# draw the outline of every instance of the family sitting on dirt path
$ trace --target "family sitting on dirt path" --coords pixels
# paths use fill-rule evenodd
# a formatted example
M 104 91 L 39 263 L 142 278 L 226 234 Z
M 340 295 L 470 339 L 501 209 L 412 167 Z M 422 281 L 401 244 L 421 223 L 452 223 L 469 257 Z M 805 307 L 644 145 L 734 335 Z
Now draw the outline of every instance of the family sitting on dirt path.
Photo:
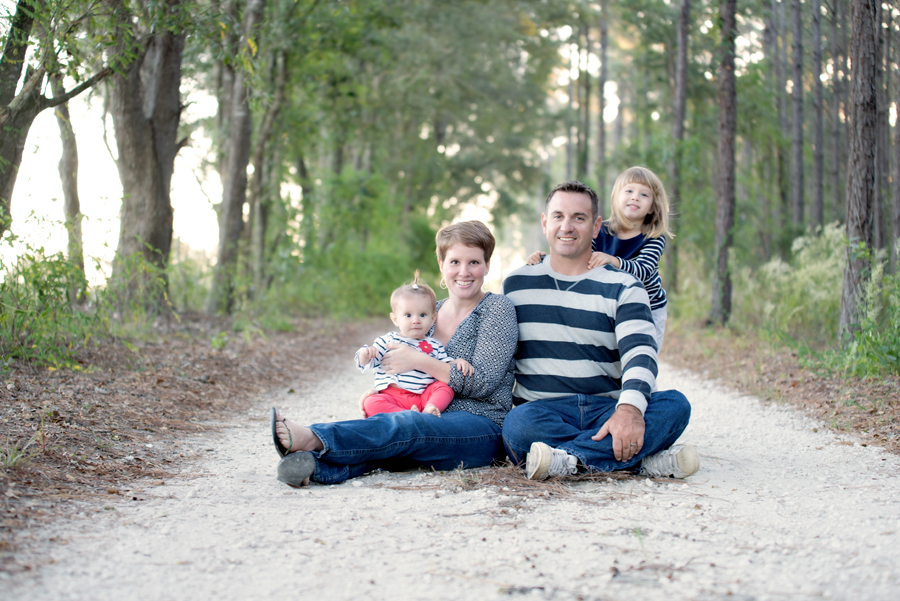
M 551 249 L 549 260 L 517 269 L 503 282 L 503 295 L 481 291 L 496 241 L 486 226 L 478 221 L 461 222 L 441 229 L 436 236 L 436 255 L 449 297 L 437 303 L 430 335 L 444 346 L 447 356 L 466 361 L 475 369 L 469 374 L 452 362 L 441 361 L 408 344 L 391 344 L 381 358 L 381 368 L 387 375 L 418 371 L 450 386 L 455 396 L 443 412 L 400 411 L 375 414 L 365 419 L 301 426 L 272 410 L 271 425 L 275 447 L 282 458 L 277 467 L 278 479 L 294 487 L 313 481 L 332 485 L 379 468 L 394 470 L 420 466 L 441 470 L 486 466 L 506 455 L 518 466 L 525 462 L 527 478 L 536 479 L 593 471 L 629 470 L 657 477 L 687 477 L 697 471 L 700 459 L 691 445 L 673 445 L 689 422 L 690 404 L 679 391 L 656 392 L 657 356 L 656 331 L 646 290 L 638 279 L 609 265 L 589 269 L 593 241 L 601 226 L 596 192 L 579 182 L 568 182 L 555 187 L 547 197 L 541 223 Z

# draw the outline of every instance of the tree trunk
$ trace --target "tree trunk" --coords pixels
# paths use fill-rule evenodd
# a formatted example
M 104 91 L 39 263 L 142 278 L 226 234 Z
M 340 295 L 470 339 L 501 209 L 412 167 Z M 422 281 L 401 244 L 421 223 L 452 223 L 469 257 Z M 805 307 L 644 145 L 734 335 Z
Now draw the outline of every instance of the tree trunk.
M 47 68 L 43 63 L 36 69 L 29 68 L 25 73 L 24 82 L 20 91 L 16 93 L 26 61 L 28 42 L 34 23 L 33 4 L 27 0 L 19 0 L 6 34 L 6 41 L 0 60 L 0 146 L 0 237 L 9 228 L 11 219 L 10 204 L 25 146 L 26 139 L 33 121 L 41 111 L 61 105 L 97 83 L 110 74 L 109 68 L 103 69 L 68 92 L 62 91 L 50 100 L 41 93 Z
M 600 214 L 605 216 L 606 190 L 606 132 L 604 115 L 605 105 L 605 86 L 608 75 L 607 55 L 608 41 L 608 29 L 607 20 L 608 4 L 607 0 L 602 0 L 601 5 L 601 17 L 599 26 L 600 32 L 600 69 L 598 85 L 598 103 L 599 107 L 597 152 L 597 192 L 600 203 Z
M 803 91 L 802 22 L 801 5 L 800 0 L 792 0 L 793 31 L 792 36 L 793 79 L 792 94 L 791 191 L 792 225 L 793 234 L 802 231 L 805 219 L 804 210 L 804 169 L 803 160 L 804 156 L 803 147 Z
M 79 281 L 69 292 L 69 299 L 72 304 L 77 304 L 84 298 L 83 293 L 85 288 L 82 228 L 82 219 L 78 189 L 78 152 L 74 130 L 72 127 L 67 102 L 57 106 L 56 117 L 61 137 L 62 151 L 58 167 L 63 193 L 65 222 L 68 240 L 67 248 L 69 261 L 75 266 L 80 276 Z M 61 75 L 55 74 L 50 79 L 54 96 L 61 96 L 65 93 Z
M 717 207 L 714 257 L 716 261 L 716 268 L 713 277 L 712 303 L 710 319 L 713 323 L 725 324 L 730 319 L 732 286 L 728 263 L 728 254 L 732 244 L 735 203 L 735 168 L 736 96 L 735 59 L 736 19 L 736 0 L 722 0 L 720 5 L 722 41 L 722 55 L 718 86 L 719 113 L 717 167 Z
M 249 104 L 250 89 L 245 70 L 236 70 L 234 85 L 227 171 L 229 175 L 223 191 L 217 259 L 213 275 L 213 280 L 207 304 L 207 313 L 230 313 L 233 305 L 233 286 L 239 243 L 243 226 L 243 207 L 246 199 L 247 183 L 247 168 L 249 163 L 252 126 L 252 117 Z M 261 23 L 265 4 L 264 0 L 250 0 L 245 9 L 241 48 L 245 48 L 256 33 L 257 25 Z
M 574 155 L 576 151 L 575 147 L 576 141 L 573 137 L 573 119 L 576 108 L 575 97 L 576 90 L 573 81 L 573 68 L 574 60 L 572 50 L 572 43 L 569 47 L 570 52 L 569 59 L 568 84 L 567 88 L 568 100 L 568 111 L 566 115 L 566 121 L 567 140 L 566 149 L 566 181 L 573 180 Z
M 842 340 L 847 341 L 858 326 L 863 277 L 870 264 L 857 250 L 861 246 L 869 247 L 872 227 L 872 212 L 875 182 L 875 149 L 877 108 L 875 89 L 875 46 L 876 0 L 858 0 L 851 3 L 851 41 L 850 52 L 851 74 L 849 157 L 847 184 L 847 210 L 846 233 L 849 242 L 843 281 L 839 330 Z
M 894 131 L 893 179 L 892 218 L 893 245 L 891 251 L 891 259 L 892 273 L 896 274 L 900 273 L 900 123 L 895 122 Z M 900 69 L 895 73 L 896 97 L 900 102 Z M 900 56 L 900 28 L 898 28 L 896 43 L 897 52 Z M 900 65 L 900 58 L 897 59 L 898 65 Z
M 586 26 L 582 26 L 582 36 L 584 41 L 583 60 L 579 61 L 580 66 L 579 81 L 582 89 L 579 102 L 579 112 L 581 113 L 579 138 L 578 179 L 584 181 L 588 174 L 590 131 L 590 107 L 591 85 L 588 67 L 590 48 L 590 40 L 589 31 Z
M 772 17 L 776 30 L 774 51 L 774 62 L 776 78 L 776 104 L 781 135 L 776 143 L 777 181 L 780 203 L 778 208 L 780 232 L 778 238 L 781 255 L 786 255 L 790 244 L 789 235 L 790 229 L 788 219 L 790 204 L 787 176 L 787 150 L 785 146 L 789 135 L 789 126 L 788 122 L 785 92 L 786 84 L 786 46 L 784 32 L 784 3 L 777 0 L 772 0 Z
M 843 187 L 841 183 L 841 167 L 843 160 L 844 150 L 842 142 L 841 102 L 842 96 L 842 80 L 841 76 L 843 62 L 838 39 L 838 25 L 841 8 L 842 0 L 833 0 L 831 11 L 831 47 L 833 68 L 832 79 L 832 146 L 833 144 L 831 175 L 833 191 L 832 204 L 829 214 L 832 216 L 840 214 L 844 206 L 843 195 Z
M 167 266 L 172 239 L 173 210 L 170 197 L 171 183 L 175 158 L 180 148 L 177 136 L 182 106 L 180 98 L 181 66 L 186 34 L 166 31 L 150 37 L 143 52 L 127 67 L 119 71 L 112 77 L 110 111 L 114 122 L 118 155 L 117 166 L 123 189 L 123 199 L 120 217 L 120 231 L 112 278 L 119 282 L 132 294 L 147 294 L 143 287 L 154 275 L 135 270 L 129 259 L 136 254 L 162 270 Z M 162 297 L 146 297 L 148 306 L 153 306 L 162 301 Z M 181 0 L 170 0 L 170 7 L 177 6 Z M 126 39 L 121 32 L 118 39 Z
M 287 73 L 286 56 L 284 51 L 279 51 L 275 58 L 274 90 L 271 103 L 267 109 L 258 133 L 252 159 L 254 170 L 250 186 L 250 200 L 252 229 L 251 234 L 251 250 L 254 288 L 255 294 L 261 293 L 265 279 L 264 268 L 266 227 L 269 213 L 270 198 L 278 191 L 265 188 L 272 183 L 265 177 L 276 168 L 271 164 L 271 146 L 275 123 L 284 102 Z
M 813 63 L 814 89 L 814 146 L 813 223 L 820 227 L 824 225 L 824 159 L 823 136 L 823 83 L 820 76 L 822 68 L 821 25 L 820 26 L 821 17 L 820 0 L 812 0 L 813 20 Z
M 670 170 L 670 191 L 671 213 L 675 216 L 680 201 L 681 185 L 681 165 L 683 153 L 684 124 L 686 111 L 687 68 L 690 16 L 690 0 L 681 0 L 678 23 L 675 74 L 675 86 L 673 102 L 672 133 L 674 147 Z M 668 242 L 666 256 L 666 289 L 673 293 L 678 291 L 678 246 L 673 238 Z
M 876 250 L 883 248 L 882 223 L 882 195 L 885 159 L 884 137 L 881 131 L 883 124 L 884 90 L 883 71 L 883 38 L 881 29 L 882 15 L 882 2 L 876 2 L 875 31 L 875 82 L 876 116 L 875 163 L 875 184 L 872 211 L 872 232 L 871 247 Z

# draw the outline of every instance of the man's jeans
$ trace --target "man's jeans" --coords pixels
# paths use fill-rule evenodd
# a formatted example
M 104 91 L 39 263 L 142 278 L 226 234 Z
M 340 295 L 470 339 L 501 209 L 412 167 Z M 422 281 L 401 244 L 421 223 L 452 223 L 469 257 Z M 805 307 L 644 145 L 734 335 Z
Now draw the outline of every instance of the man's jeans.
M 583 467 L 604 472 L 639 467 L 642 459 L 666 449 L 676 441 L 688 424 L 690 416 L 690 404 L 681 392 L 672 390 L 653 393 L 644 417 L 645 425 L 644 444 L 640 452 L 627 462 L 616 461 L 613 453 L 612 436 L 608 435 L 599 442 L 591 439 L 616 410 L 616 400 L 605 397 L 578 395 L 554 399 L 536 400 L 515 407 L 506 417 L 502 430 L 504 444 L 511 460 L 518 465 L 523 462 L 533 442 L 542 442 L 576 456 Z
M 463 411 L 444 412 L 441 417 L 410 411 L 392 413 L 380 414 L 364 419 L 311 425 L 310 429 L 323 442 L 324 450 L 315 453 L 317 464 L 311 480 L 326 484 L 336 484 L 378 468 L 396 470 L 421 466 L 438 470 L 447 470 L 485 466 L 503 455 L 501 428 L 490 419 Z

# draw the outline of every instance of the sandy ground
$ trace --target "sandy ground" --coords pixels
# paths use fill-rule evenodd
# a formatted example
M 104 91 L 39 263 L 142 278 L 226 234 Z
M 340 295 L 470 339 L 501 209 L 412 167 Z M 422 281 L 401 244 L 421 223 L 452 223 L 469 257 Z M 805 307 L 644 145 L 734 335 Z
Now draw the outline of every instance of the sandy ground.
M 0 575 L 2 599 L 186 599 L 494 599 L 523 596 L 534 599 L 878 599 L 898 599 L 900 585 L 900 461 L 898 457 L 831 433 L 793 411 L 734 394 L 693 375 L 662 366 L 661 387 L 681 389 L 693 403 L 693 420 L 682 439 L 695 444 L 701 455 L 701 471 L 685 481 L 631 479 L 571 483 L 568 495 L 548 496 L 483 485 L 470 489 L 464 483 L 474 472 L 374 474 L 338 485 L 292 489 L 274 480 L 276 457 L 268 428 L 267 411 L 273 403 L 301 422 L 355 418 L 355 400 L 371 381 L 348 362 L 320 386 L 278 391 L 256 403 L 239 423 L 226 424 L 221 433 L 183 440 L 181 446 L 200 451 L 205 459 L 186 465 L 183 476 L 111 497 L 100 506 L 85 506 L 81 517 L 30 534 L 33 571 Z

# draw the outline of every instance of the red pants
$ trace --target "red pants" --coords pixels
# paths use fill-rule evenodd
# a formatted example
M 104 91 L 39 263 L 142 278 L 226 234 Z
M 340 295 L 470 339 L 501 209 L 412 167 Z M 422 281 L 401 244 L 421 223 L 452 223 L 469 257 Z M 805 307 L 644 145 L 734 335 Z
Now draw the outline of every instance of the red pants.
M 420 412 L 429 402 L 442 412 L 448 407 L 453 398 L 454 392 L 446 383 L 435 381 L 426 387 L 420 395 L 395 386 L 390 386 L 365 399 L 363 406 L 367 417 L 380 413 L 396 412 L 411 409 L 415 404 Z

